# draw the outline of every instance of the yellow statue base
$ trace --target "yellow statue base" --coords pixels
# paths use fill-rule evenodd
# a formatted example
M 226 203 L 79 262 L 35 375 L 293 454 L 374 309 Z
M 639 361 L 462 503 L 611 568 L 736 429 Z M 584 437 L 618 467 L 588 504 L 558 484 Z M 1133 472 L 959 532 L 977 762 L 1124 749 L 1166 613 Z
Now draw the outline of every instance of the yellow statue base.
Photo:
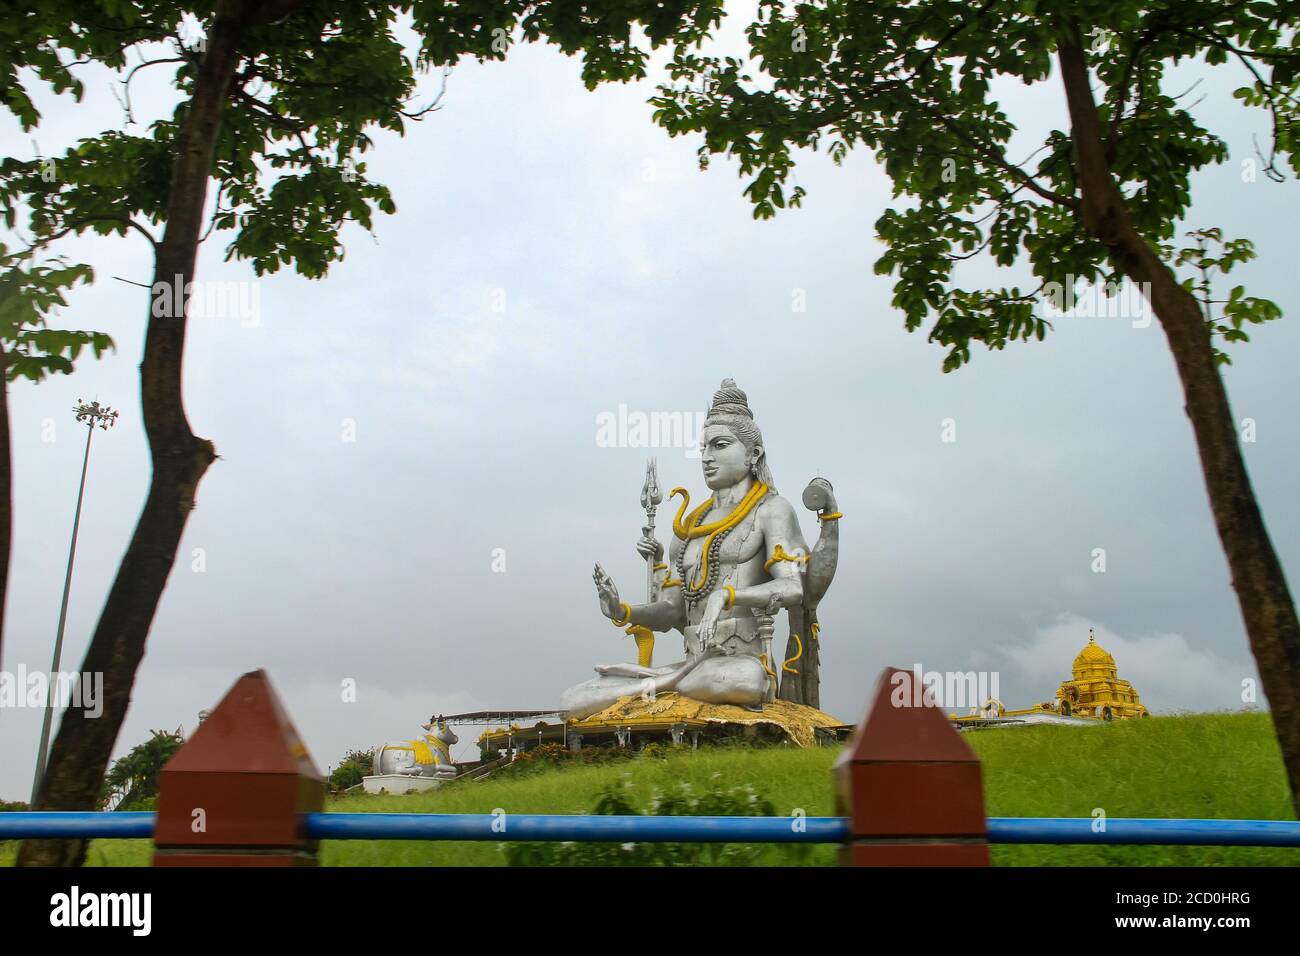
M 812 707 L 780 700 L 764 704 L 762 711 L 756 712 L 736 705 L 712 704 L 683 697 L 673 692 L 667 692 L 652 699 L 635 696 L 623 696 L 604 710 L 581 720 L 570 721 L 570 731 L 578 733 L 629 726 L 636 730 L 638 724 L 659 724 L 670 721 L 691 724 L 731 724 L 745 727 L 767 725 L 778 727 L 799 747 L 816 746 L 815 728 L 843 727 L 843 722 Z

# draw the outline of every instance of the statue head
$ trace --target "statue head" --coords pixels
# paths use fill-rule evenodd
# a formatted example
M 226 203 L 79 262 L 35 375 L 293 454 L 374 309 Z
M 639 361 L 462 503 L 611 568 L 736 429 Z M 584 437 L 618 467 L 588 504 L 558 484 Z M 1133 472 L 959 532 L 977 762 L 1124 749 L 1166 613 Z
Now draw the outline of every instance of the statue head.
M 709 488 L 715 490 L 734 486 L 748 475 L 776 490 L 767 462 L 760 430 L 753 420 L 745 392 L 731 379 L 724 379 L 719 390 L 714 393 L 712 404 L 701 433 L 701 457 L 705 480 Z
M 459 738 L 449 726 L 443 716 L 431 717 L 429 723 L 420 726 L 432 737 L 446 744 L 454 744 L 459 742 Z

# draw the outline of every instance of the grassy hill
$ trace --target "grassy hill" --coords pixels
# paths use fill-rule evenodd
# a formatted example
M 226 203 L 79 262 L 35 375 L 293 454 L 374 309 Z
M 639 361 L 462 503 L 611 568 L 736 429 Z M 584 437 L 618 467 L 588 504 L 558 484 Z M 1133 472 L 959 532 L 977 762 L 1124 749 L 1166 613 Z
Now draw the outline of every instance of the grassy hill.
M 987 813 L 991 816 L 1089 816 L 1099 807 L 1110 817 L 1174 817 L 1294 819 L 1278 749 L 1268 714 L 1242 713 L 1166 717 L 1086 727 L 1043 726 L 969 732 L 966 737 L 983 761 Z M 588 766 L 562 766 L 521 773 L 504 772 L 484 780 L 447 786 L 437 791 L 411 796 L 352 796 L 331 800 L 327 809 L 336 811 L 489 813 L 499 807 L 510 813 L 587 813 L 607 787 L 622 787 L 640 807 L 654 794 L 688 783 L 694 792 L 746 784 L 784 815 L 800 807 L 810 816 L 834 815 L 830 768 L 839 750 L 779 748 L 756 750 L 718 748 Z M 994 846 L 993 859 L 998 865 L 1300 865 L 1300 849 L 1213 847 L 1110 847 Z M 503 865 L 505 853 L 498 844 L 391 841 L 326 841 L 321 850 L 325 865 Z M 147 865 L 151 847 L 147 841 L 95 841 L 89 862 L 99 865 Z M 833 864 L 834 848 L 768 847 L 760 859 L 771 864 Z M 12 862 L 13 847 L 0 848 L 0 862 Z

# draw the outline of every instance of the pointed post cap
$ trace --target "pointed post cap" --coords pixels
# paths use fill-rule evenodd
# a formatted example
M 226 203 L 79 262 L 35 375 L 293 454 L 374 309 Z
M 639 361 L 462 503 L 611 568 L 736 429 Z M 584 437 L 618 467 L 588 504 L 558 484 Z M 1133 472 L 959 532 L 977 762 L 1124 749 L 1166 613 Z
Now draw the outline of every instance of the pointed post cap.
M 265 671 L 261 669 L 242 675 L 217 706 L 199 725 L 192 736 L 167 764 L 162 772 L 228 772 L 302 775 L 319 780 L 323 779 L 275 692 Z
M 944 838 L 954 841 L 954 858 L 987 859 L 987 849 L 964 845 L 970 840 L 983 840 L 986 830 L 980 762 L 924 687 L 919 673 L 887 667 L 878 680 L 871 705 L 834 769 L 839 812 L 850 819 L 851 838 L 857 843 L 915 837 L 928 841 Z M 917 856 L 943 866 L 937 844 Z M 892 855 L 890 865 L 903 865 L 903 859 Z
M 155 865 L 213 865 L 212 860 L 248 862 L 242 851 L 293 857 L 299 862 L 314 858 L 316 843 L 301 837 L 300 817 L 302 813 L 323 810 L 324 794 L 323 779 L 263 670 L 243 674 L 161 771 L 155 837 Z M 271 855 L 263 865 L 276 865 Z
M 837 762 L 929 761 L 978 763 L 978 758 L 952 724 L 915 671 L 889 667 L 882 672 L 877 682 L 872 703 L 845 751 Z

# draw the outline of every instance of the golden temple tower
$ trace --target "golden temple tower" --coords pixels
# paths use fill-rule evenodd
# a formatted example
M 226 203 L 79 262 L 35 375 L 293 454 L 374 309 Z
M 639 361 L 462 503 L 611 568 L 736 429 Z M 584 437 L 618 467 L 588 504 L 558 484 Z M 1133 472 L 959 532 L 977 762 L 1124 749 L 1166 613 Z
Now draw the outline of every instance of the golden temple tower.
M 1063 681 L 1056 695 L 1056 710 L 1065 715 L 1094 716 L 1109 720 L 1114 718 L 1149 717 L 1149 712 L 1140 702 L 1138 695 L 1129 682 L 1118 678 L 1114 657 L 1096 643 L 1091 628 L 1088 643 L 1075 658 L 1072 667 L 1072 680 Z

